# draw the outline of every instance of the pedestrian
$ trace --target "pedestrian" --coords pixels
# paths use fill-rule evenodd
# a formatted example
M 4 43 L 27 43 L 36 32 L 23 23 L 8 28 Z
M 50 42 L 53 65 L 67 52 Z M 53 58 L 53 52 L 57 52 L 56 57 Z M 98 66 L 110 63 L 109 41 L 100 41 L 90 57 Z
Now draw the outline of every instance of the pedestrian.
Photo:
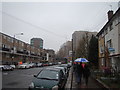
M 86 87 L 88 84 L 88 82 L 90 74 L 90 70 L 87 64 L 85 64 L 83 70 L 83 76 L 85 81 Z
M 83 72 L 82 62 L 78 62 L 78 63 L 76 67 L 77 79 L 77 84 L 81 84 L 81 80 Z
M 79 63 L 75 62 L 73 66 L 73 74 L 74 72 L 76 83 L 78 81 L 77 78 L 78 74 L 77 73 L 77 64 Z
M 76 72 L 76 70 L 77 62 L 74 62 L 73 67 L 73 71 Z

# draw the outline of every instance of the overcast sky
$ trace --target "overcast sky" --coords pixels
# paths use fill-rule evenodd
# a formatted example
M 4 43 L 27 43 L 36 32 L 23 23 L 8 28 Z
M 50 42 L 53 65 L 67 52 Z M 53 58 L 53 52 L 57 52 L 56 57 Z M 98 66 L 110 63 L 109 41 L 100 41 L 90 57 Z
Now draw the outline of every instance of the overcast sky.
M 112 9 L 115 12 L 118 8 L 118 2 L 3 2 L 2 5 L 2 9 L 0 9 L 0 13 L 2 10 L 2 32 L 8 35 L 13 36 L 18 33 L 22 32 L 25 34 L 22 36 L 15 35 L 17 36 L 15 37 L 27 43 L 30 43 L 30 39 L 34 37 L 35 38 L 42 38 L 44 41 L 44 48 L 49 49 L 53 49 L 56 51 L 58 51 L 61 45 L 67 41 L 67 40 L 71 40 L 72 36 L 72 33 L 75 31 L 96 31 L 96 32 L 100 31 L 100 30 L 107 21 L 107 12 Z M 112 5 L 112 7 L 109 6 Z M 1 7 L 1 3 L 0 5 Z M 1 17 L 1 13 L 0 15 Z

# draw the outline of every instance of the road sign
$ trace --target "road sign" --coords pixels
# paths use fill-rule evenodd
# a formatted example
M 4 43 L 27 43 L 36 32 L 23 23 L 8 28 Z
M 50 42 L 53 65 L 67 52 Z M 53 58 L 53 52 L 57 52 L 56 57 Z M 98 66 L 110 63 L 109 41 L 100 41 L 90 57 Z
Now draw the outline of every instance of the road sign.
M 115 52 L 115 49 L 113 48 L 109 48 L 107 49 L 111 52 Z

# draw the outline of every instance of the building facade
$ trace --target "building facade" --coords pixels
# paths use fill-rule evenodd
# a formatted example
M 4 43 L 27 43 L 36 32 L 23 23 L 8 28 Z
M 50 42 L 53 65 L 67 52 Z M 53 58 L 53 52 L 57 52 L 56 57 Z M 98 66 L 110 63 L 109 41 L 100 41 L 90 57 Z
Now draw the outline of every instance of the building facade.
M 46 57 L 47 52 L 46 49 L 43 49 L 32 46 L 31 45 L 20 40 L 16 39 L 15 38 L 5 34 L 1 33 L 0 34 L 1 39 L 0 41 L 0 45 L 1 43 L 0 48 L 0 53 L 2 57 L 0 61 L 2 65 L 3 64 L 13 64 L 17 65 L 19 61 L 20 62 L 24 62 L 22 63 L 26 62 L 30 63 L 31 62 L 47 62 L 50 60 L 47 60 L 47 55 Z
M 51 63 L 55 62 L 55 51 L 51 49 L 46 49 L 46 55 L 47 53 L 46 57 L 48 58 L 46 58 L 48 62 L 52 62 Z
M 99 66 L 101 70 L 104 67 L 111 67 L 117 70 L 120 70 L 120 7 L 115 13 L 114 15 L 113 12 L 114 11 L 108 11 L 108 21 L 100 31 L 97 35 L 99 39 Z
M 61 60 L 62 63 L 66 63 L 72 61 L 72 41 L 68 41 L 66 42 L 62 45 L 61 46 L 57 54 L 59 58 L 60 57 L 62 58 L 58 61 L 60 62 Z
M 39 48 L 43 49 L 43 39 L 39 38 L 32 38 L 30 44 L 31 42 L 31 45 L 37 48 Z
M 83 37 L 87 37 L 88 38 L 88 42 L 92 36 L 92 35 L 96 36 L 97 32 L 93 32 L 83 31 L 76 31 L 72 34 L 73 46 L 73 52 L 76 57 L 77 52 L 76 54 L 76 52 L 78 48 L 80 41 L 81 39 L 82 41 Z

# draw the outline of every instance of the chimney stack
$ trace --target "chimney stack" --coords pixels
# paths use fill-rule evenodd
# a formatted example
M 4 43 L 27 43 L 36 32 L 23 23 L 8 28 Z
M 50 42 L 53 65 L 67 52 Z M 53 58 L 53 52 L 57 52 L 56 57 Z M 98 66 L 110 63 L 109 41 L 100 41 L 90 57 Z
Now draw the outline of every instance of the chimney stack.
M 107 14 L 108 14 L 108 20 L 110 20 L 113 15 L 113 11 L 111 10 L 109 10 Z

